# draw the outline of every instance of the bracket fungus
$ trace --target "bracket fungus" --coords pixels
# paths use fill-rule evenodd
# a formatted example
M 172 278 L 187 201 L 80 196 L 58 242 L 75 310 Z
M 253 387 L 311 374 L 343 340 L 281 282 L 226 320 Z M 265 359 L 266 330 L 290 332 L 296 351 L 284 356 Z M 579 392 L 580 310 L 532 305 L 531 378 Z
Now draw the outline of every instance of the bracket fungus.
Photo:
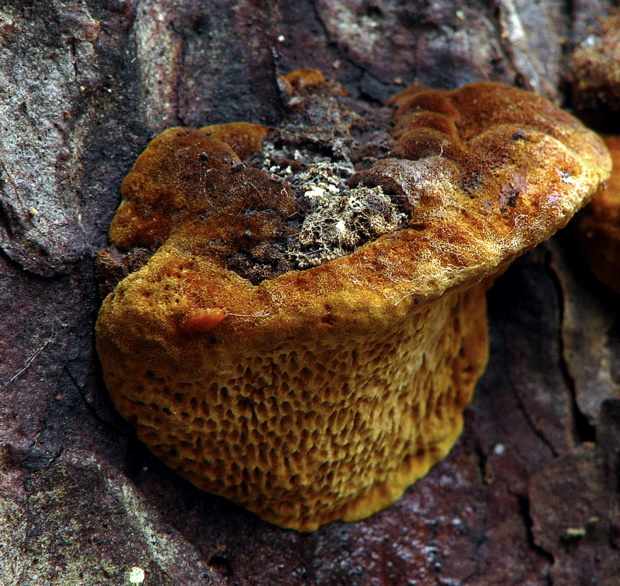
M 486 364 L 488 351 L 485 294 L 495 275 L 516 257 L 561 229 L 610 174 L 609 156 L 602 141 L 575 119 L 537 95 L 495 83 L 474 83 L 449 92 L 413 86 L 393 98 L 393 131 L 390 135 L 386 108 L 377 113 L 348 99 L 341 90 L 316 77 L 307 85 L 294 78 L 290 114 L 276 130 L 240 123 L 199 129 L 171 128 L 152 140 L 122 185 L 123 200 L 110 228 L 111 241 L 120 250 L 148 249 L 152 255 L 146 264 L 120 281 L 103 302 L 97 325 L 97 344 L 106 382 L 115 405 L 157 456 L 196 486 L 232 500 L 275 524 L 308 532 L 335 519 L 359 520 L 389 505 L 448 452 L 463 428 L 463 411 Z
M 604 140 L 611 154 L 613 165 L 611 177 L 607 184 L 601 187 L 593 197 L 591 202 L 579 215 L 576 219 L 574 233 L 581 248 L 594 274 L 604 283 L 620 294 L 620 136 L 605 136 Z

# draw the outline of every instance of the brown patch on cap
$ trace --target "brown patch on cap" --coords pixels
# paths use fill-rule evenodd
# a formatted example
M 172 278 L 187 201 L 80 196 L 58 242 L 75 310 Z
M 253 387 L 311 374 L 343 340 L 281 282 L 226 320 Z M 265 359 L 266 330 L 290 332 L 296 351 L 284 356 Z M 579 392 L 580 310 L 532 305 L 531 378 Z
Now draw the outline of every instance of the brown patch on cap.
M 233 123 L 205 126 L 199 130 L 204 133 L 211 139 L 228 144 L 239 158 L 243 160 L 260 149 L 271 128 L 255 124 L 244 122 L 233 122 Z

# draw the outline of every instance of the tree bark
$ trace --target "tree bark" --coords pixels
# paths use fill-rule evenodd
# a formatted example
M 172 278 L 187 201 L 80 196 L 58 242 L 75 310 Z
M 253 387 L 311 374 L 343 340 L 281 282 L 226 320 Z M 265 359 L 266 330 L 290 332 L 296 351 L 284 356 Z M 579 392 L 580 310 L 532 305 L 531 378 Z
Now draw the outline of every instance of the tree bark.
M 610 6 L 602 0 L 528 2 L 523 0 L 408 2 L 401 0 L 63 0 L 4 0 L 0 12 L 0 584 L 296 585 L 507 584 L 616 584 L 620 573 L 620 514 L 618 498 L 620 435 L 620 297 L 594 279 L 565 232 L 522 257 L 498 280 L 489 295 L 491 359 L 467 413 L 465 431 L 452 453 L 390 508 L 358 523 L 332 523 L 309 535 L 274 527 L 220 498 L 199 491 L 159 463 L 138 440 L 110 403 L 98 367 L 93 333 L 99 302 L 94 272 L 94 254 L 107 244 L 107 230 L 120 200 L 119 185 L 150 138 L 171 125 L 196 126 L 238 120 L 275 125 L 285 110 L 275 74 L 301 67 L 317 67 L 358 98 L 379 104 L 414 80 L 431 87 L 450 88 L 484 78 L 529 88 L 564 106 L 569 92 L 568 61 L 573 48 L 595 30 Z

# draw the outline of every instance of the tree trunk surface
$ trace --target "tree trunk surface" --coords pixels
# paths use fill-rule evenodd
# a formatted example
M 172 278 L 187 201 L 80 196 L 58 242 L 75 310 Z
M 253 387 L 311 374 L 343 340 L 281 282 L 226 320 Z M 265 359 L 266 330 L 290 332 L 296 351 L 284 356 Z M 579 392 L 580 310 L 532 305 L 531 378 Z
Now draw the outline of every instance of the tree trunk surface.
M 601 0 L 518 0 L 410 2 L 398 0 L 0 0 L 0 584 L 288 585 L 559 585 L 620 583 L 620 510 L 618 504 L 620 433 L 620 297 L 594 279 L 566 231 L 517 260 L 489 292 L 490 362 L 467 411 L 465 431 L 453 451 L 388 509 L 356 523 L 335 522 L 305 535 L 273 526 L 219 497 L 199 491 L 154 458 L 115 411 L 103 383 L 94 346 L 94 326 L 100 301 L 94 274 L 94 254 L 108 244 L 107 231 L 120 199 L 119 185 L 150 138 L 171 125 L 197 126 L 239 120 L 276 125 L 285 109 L 276 73 L 315 66 L 358 98 L 380 104 L 413 81 L 443 89 L 486 78 L 531 89 L 562 105 L 569 105 L 568 63 L 573 49 L 595 31 L 610 6 Z

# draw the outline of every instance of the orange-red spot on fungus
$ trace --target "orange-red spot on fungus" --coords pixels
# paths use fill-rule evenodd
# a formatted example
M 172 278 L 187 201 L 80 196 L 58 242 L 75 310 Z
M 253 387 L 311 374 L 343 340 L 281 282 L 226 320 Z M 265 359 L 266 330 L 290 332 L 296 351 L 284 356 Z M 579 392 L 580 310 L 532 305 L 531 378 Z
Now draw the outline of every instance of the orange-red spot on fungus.
M 228 315 L 225 310 L 218 308 L 210 308 L 208 309 L 191 309 L 186 315 L 180 325 L 180 331 L 185 334 L 204 333 L 213 330 Z

